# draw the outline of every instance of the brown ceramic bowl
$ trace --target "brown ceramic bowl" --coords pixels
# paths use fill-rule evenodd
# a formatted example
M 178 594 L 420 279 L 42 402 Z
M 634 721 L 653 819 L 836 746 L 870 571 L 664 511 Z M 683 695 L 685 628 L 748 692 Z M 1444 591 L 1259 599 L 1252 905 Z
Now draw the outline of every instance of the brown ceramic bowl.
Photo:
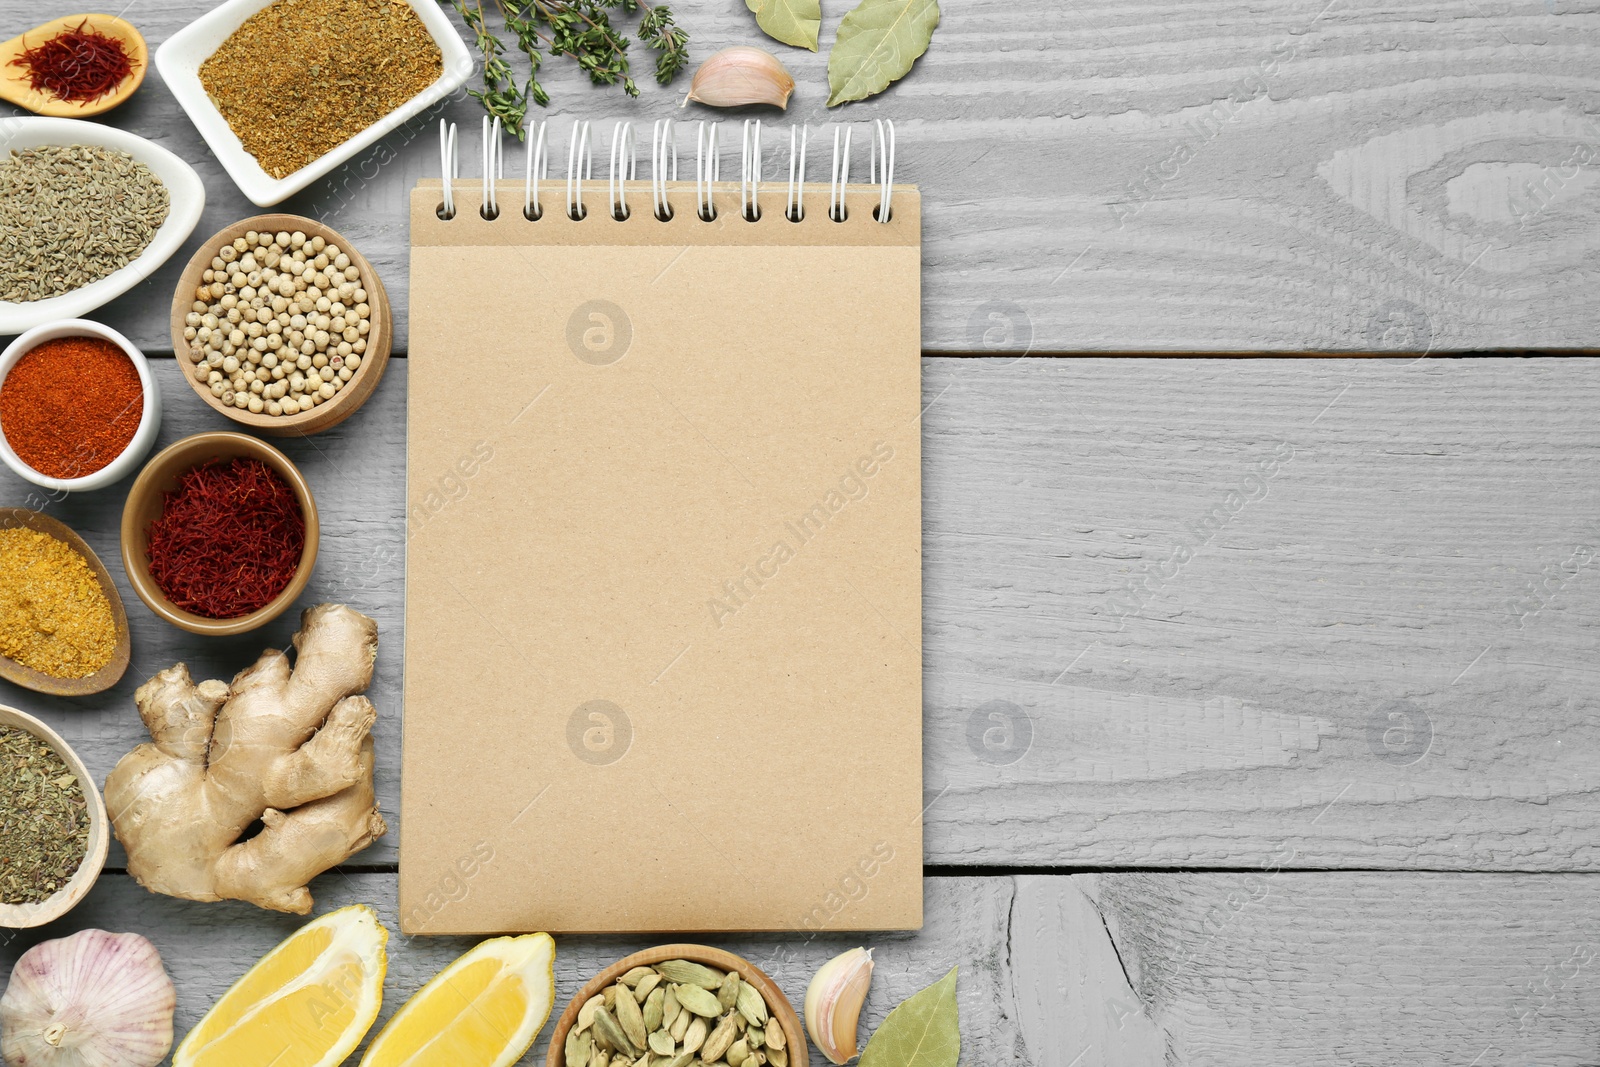
M 745 959 L 727 951 L 708 946 L 693 944 L 667 944 L 632 954 L 603 969 L 575 995 L 561 1015 L 553 1031 L 546 1060 L 546 1067 L 565 1067 L 565 1041 L 583 1004 L 615 983 L 618 978 L 634 967 L 652 965 L 668 959 L 683 959 L 713 967 L 723 971 L 736 971 L 741 979 L 756 988 L 762 995 L 772 1016 L 777 1019 L 785 1034 L 790 1067 L 806 1067 L 810 1063 L 809 1049 L 801 1022 L 790 1002 L 772 979 Z
M 310 579 L 318 550 L 319 528 L 316 506 L 308 483 L 295 465 L 277 449 L 259 439 L 236 432 L 218 431 L 193 435 L 175 442 L 150 460 L 133 483 L 128 495 L 121 522 L 121 555 L 127 577 L 137 595 L 154 613 L 181 629 L 201 635 L 226 636 L 251 631 L 278 617 L 297 599 Z M 298 569 L 286 588 L 268 604 L 249 614 L 229 619 L 212 619 L 174 607 L 149 574 L 148 528 L 162 513 L 165 493 L 177 487 L 179 476 L 195 466 L 213 460 L 227 460 L 240 457 L 261 459 L 287 482 L 297 497 L 305 522 L 305 544 Z
M 110 837 L 107 814 L 103 799 L 89 770 L 73 750 L 56 732 L 35 717 L 10 707 L 0 705 L 0 725 L 22 729 L 45 741 L 60 757 L 81 784 L 88 807 L 89 832 L 85 857 L 65 886 L 43 901 L 23 904 L 0 904 L 0 927 L 17 929 L 35 927 L 53 921 L 70 911 L 90 890 L 100 874 L 107 857 Z
M 170 311 L 173 345 L 186 381 L 204 403 L 231 419 L 267 436 L 305 436 L 321 432 L 348 419 L 370 397 L 383 375 L 389 356 L 393 333 L 392 312 L 383 284 L 372 264 L 336 231 L 311 218 L 288 214 L 266 214 L 241 220 L 217 232 L 203 243 L 186 266 L 178 284 Z M 194 374 L 195 365 L 186 358 L 191 344 L 184 336 L 187 315 L 193 310 L 196 290 L 221 247 L 253 230 L 260 232 L 301 232 L 338 246 L 360 273 L 360 284 L 367 290 L 371 325 L 361 363 L 349 382 L 329 401 L 297 415 L 273 416 L 223 404 Z
M 46 534 L 65 543 L 85 559 L 109 603 L 117 633 L 117 643 L 110 660 L 98 672 L 83 678 L 61 678 L 39 672 L 6 657 L 0 655 L 0 676 L 24 688 L 56 696 L 83 696 L 101 692 L 115 684 L 125 673 L 131 654 L 131 638 L 123 602 L 112 578 L 99 558 L 77 533 L 58 520 L 35 511 L 19 508 L 0 508 L 0 529 L 23 527 Z

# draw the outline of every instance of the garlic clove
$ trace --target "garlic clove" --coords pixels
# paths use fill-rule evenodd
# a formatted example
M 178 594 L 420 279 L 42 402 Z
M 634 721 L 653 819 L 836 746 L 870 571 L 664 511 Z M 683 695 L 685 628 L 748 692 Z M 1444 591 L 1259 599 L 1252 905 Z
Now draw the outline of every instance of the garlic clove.
M 0 1053 L 7 1067 L 156 1067 L 172 1046 L 175 991 L 154 945 L 138 934 L 89 929 L 62 939 L 43 941 L 19 957 L 0 1003 Z
M 820 968 L 809 984 L 804 1001 L 805 1022 L 811 1038 L 832 1064 L 844 1064 L 857 1054 L 857 1032 L 860 1013 L 869 988 L 873 966 L 871 949 L 855 948 L 835 957 Z
M 796 82 L 777 57 L 761 49 L 748 46 L 736 46 L 719 51 L 706 59 L 696 71 L 684 104 L 693 101 L 716 107 L 730 107 L 746 105 L 770 105 L 785 109 Z

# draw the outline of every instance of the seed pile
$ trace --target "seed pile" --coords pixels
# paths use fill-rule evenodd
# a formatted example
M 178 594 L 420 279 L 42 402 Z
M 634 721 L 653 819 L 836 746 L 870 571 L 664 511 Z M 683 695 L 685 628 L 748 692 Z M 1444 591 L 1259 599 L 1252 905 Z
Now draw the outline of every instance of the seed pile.
M 12 727 L 0 727 L 0 902 L 15 904 L 46 901 L 72 877 L 87 853 L 89 822 L 83 787 L 59 755 L 47 743 L 27 731 Z
M 789 1067 L 787 1040 L 781 1025 L 771 1016 L 760 992 L 737 974 L 678 959 L 630 969 L 616 983 L 584 1003 L 563 1048 L 566 1067 L 762 1067 Z
M 442 53 L 406 0 L 279 0 L 248 18 L 200 68 L 201 83 L 247 152 L 274 178 L 282 178 L 309 164 L 418 95 L 443 74 Z
M 167 218 L 170 204 L 169 190 L 151 170 L 127 153 L 94 146 L 72 145 L 26 148 L 0 160 L 0 301 L 28 302 L 55 297 L 101 279 L 130 263 L 144 251 Z
M 339 247 L 300 232 L 259 233 L 252 231 L 219 249 L 202 278 L 184 328 L 194 375 L 223 403 L 258 414 L 285 416 L 306 412 L 331 399 L 352 379 L 366 351 L 372 312 L 359 270 Z
M 0 654 L 34 670 L 58 678 L 87 678 L 109 663 L 117 645 L 117 628 L 111 605 L 88 562 L 68 544 L 39 531 L 18 527 L 0 530 Z

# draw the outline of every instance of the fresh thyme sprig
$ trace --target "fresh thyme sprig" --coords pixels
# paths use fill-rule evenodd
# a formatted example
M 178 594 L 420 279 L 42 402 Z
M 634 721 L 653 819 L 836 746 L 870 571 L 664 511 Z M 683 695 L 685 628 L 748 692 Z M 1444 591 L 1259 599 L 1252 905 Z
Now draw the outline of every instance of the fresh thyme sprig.
M 629 97 L 639 96 L 627 55 L 631 39 L 611 22 L 610 11 L 641 15 L 636 30 L 639 41 L 657 55 L 654 73 L 659 84 L 668 84 L 688 65 L 688 34 L 677 26 L 669 6 L 641 0 L 495 0 L 506 28 L 530 64 L 530 76 L 520 88 L 506 56 L 506 45 L 487 24 L 481 0 L 450 0 L 476 39 L 476 47 L 483 57 L 483 89 L 468 92 L 521 139 L 530 101 L 545 107 L 550 95 L 539 80 L 544 54 L 565 55 L 573 59 L 595 84 L 620 84 Z

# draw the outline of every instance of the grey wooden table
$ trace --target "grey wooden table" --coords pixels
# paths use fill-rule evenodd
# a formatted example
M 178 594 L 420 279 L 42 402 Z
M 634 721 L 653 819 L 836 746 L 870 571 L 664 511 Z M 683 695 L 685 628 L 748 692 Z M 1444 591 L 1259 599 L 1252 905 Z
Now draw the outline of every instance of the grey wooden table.
M 932 49 L 901 87 L 841 116 L 898 120 L 902 174 L 924 193 L 926 929 L 873 939 L 881 947 L 867 1023 L 958 962 L 966 1063 L 1053 1065 L 1575 1065 L 1600 1063 L 1600 612 L 1592 554 L 1600 540 L 1600 384 L 1592 361 L 1547 353 L 1594 346 L 1600 229 L 1592 161 L 1600 141 L 1600 4 L 1591 0 L 1333 0 L 1093 6 L 1044 0 L 950 2 Z M 325 517 L 323 555 L 306 600 L 344 599 L 380 621 L 378 793 L 393 828 L 384 840 L 314 885 L 319 910 L 364 900 L 393 923 L 399 762 L 406 364 L 400 357 L 366 409 L 333 432 L 285 446 L 313 482 Z M 5 966 L 32 941 L 90 925 L 141 931 L 157 942 L 178 985 L 180 1029 L 298 920 L 232 904 L 196 905 L 147 894 L 122 874 L 120 851 L 86 903 L 55 926 L 5 941 Z M 477 128 L 475 104 L 457 99 L 284 206 L 339 227 L 375 262 L 395 298 L 403 358 L 408 188 L 437 167 L 433 126 L 440 113 Z M 289 619 L 243 639 L 196 642 L 144 612 L 118 573 L 134 629 L 134 666 L 101 698 L 51 701 L 0 683 L 0 699 L 43 715 L 71 739 L 100 777 L 143 735 L 130 696 L 141 679 L 176 660 L 223 678 L 292 631 Z M 97 314 L 162 356 L 175 271 L 204 234 L 251 213 L 155 76 L 108 122 L 158 140 L 199 167 L 209 198 L 197 235 L 163 272 Z M 552 65 L 553 120 L 680 117 L 675 94 L 649 88 L 636 105 Z M 798 998 L 814 966 L 859 937 L 727 938 Z M 123 485 L 45 505 L 113 561 Z M 392 943 L 388 1011 L 468 943 L 446 938 Z M 740 3 L 678 5 L 699 55 L 755 37 Z M 569 937 L 559 943 L 559 1001 L 602 963 L 646 943 L 638 938 Z M 191 398 L 170 358 L 158 362 L 167 399 L 161 443 L 225 424 Z M 788 117 L 823 133 L 823 59 L 784 51 L 801 85 Z M 190 0 L 137 0 L 126 13 L 156 45 L 206 5 Z M 0 35 L 58 13 L 23 0 L 0 0 Z M 39 503 L 22 482 L 0 476 L 0 504 Z M 1188 358 L 1058 358 L 1098 351 Z M 530 298 L 527 285 L 507 278 L 506 300 Z M 1290 357 L 1378 351 L 1372 360 Z M 824 52 L 841 10 L 827 7 Z

